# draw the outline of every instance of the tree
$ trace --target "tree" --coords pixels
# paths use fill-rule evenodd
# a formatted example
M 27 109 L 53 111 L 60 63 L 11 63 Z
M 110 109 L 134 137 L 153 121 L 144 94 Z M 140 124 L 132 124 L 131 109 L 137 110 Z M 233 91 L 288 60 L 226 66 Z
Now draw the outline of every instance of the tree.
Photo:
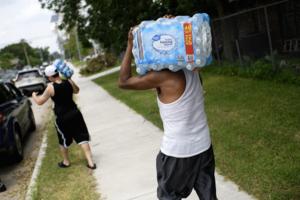
M 56 51 L 54 52 L 49 55 L 51 61 L 52 60 L 58 59 L 62 57 L 62 55 Z
M 0 54 L 0 68 L 5 69 L 6 69 L 10 68 L 11 64 L 11 60 L 14 59 L 14 55 L 10 53 L 2 53 L 4 54 Z
M 51 60 L 50 56 L 49 47 L 44 47 L 46 48 L 37 48 L 36 50 L 39 52 L 40 58 L 42 61 L 49 61 Z
M 18 43 L 7 45 L 7 46 L 0 50 L 0 66 L 4 68 L 9 68 L 13 67 L 17 64 L 23 66 L 29 63 L 33 66 L 40 65 L 43 61 L 44 60 L 48 60 L 49 58 L 49 48 L 34 48 L 29 45 L 25 40 L 22 40 Z M 18 61 L 18 63 L 13 63 L 14 59 Z
M 78 56 L 76 44 L 76 40 L 75 35 L 73 31 L 72 30 L 69 34 L 69 38 L 66 41 L 64 45 L 64 48 L 66 53 L 66 57 L 69 58 L 75 58 L 79 59 Z
M 68 32 L 68 38 L 65 43 L 64 46 L 64 48 L 66 52 L 66 57 L 71 59 L 74 58 L 79 60 L 76 41 L 76 30 L 75 28 Z M 88 55 L 92 52 L 92 46 L 88 40 L 87 41 L 86 37 L 82 37 L 82 35 L 83 34 L 78 34 L 79 40 L 79 47 L 81 55 L 84 57 Z M 81 37 L 79 36 L 81 35 Z
M 87 12 L 88 14 L 86 19 L 88 23 L 86 27 L 88 33 L 91 38 L 101 43 L 104 48 L 105 49 L 116 54 L 120 53 L 125 47 L 127 39 L 127 33 L 130 27 L 136 25 L 143 20 L 156 18 L 158 14 L 158 10 L 154 10 L 155 5 L 152 1 L 144 0 L 105 0 L 103 1 L 87 0 Z
M 59 27 L 69 30 L 77 26 L 81 42 L 85 38 L 92 39 L 102 44 L 103 47 L 107 50 L 118 54 L 123 50 L 126 43 L 127 33 L 130 27 L 135 25 L 139 22 L 146 19 L 153 19 L 157 17 L 160 11 L 159 4 L 151 1 L 143 0 L 103 0 L 99 1 L 95 0 L 86 0 L 84 5 L 78 0 L 74 1 L 66 0 L 40 0 L 42 7 L 51 9 L 58 13 L 63 13 L 63 20 Z
M 125 49 L 127 38 L 127 32 L 131 26 L 137 25 L 143 20 L 153 20 L 166 14 L 181 15 L 192 15 L 199 12 L 208 12 L 212 18 L 221 17 L 244 8 L 252 7 L 261 2 L 271 2 L 271 0 L 254 1 L 250 0 L 223 1 L 219 0 L 133 0 L 85 0 L 83 4 L 80 0 L 39 0 L 42 4 L 42 6 L 53 10 L 58 13 L 62 13 L 63 19 L 60 27 L 69 30 L 77 26 L 79 32 L 81 37 L 95 40 L 103 46 L 105 50 L 113 52 L 117 54 Z M 237 34 L 237 25 L 235 20 L 222 20 L 221 23 L 222 38 L 224 51 L 224 57 L 231 60 L 234 58 L 234 40 Z

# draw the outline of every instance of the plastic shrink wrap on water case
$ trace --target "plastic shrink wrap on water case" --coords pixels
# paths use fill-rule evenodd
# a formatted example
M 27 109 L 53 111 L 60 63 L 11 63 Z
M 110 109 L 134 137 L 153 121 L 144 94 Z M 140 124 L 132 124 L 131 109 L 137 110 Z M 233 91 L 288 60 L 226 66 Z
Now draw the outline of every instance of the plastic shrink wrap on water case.
M 54 61 L 53 64 L 62 77 L 63 78 L 71 78 L 74 72 L 73 69 L 71 69 L 69 65 L 61 59 L 58 59 Z
M 172 71 L 177 71 L 184 68 L 191 70 L 197 67 L 203 67 L 210 64 L 212 62 L 211 49 L 211 39 L 212 41 L 209 16 L 205 13 L 193 15 L 193 17 L 183 16 L 179 16 L 170 19 L 166 18 L 160 18 L 155 21 L 144 21 L 133 30 L 133 47 L 132 52 L 134 56 L 138 74 L 142 75 L 146 74 L 149 70 L 159 71 L 163 69 L 169 69 Z

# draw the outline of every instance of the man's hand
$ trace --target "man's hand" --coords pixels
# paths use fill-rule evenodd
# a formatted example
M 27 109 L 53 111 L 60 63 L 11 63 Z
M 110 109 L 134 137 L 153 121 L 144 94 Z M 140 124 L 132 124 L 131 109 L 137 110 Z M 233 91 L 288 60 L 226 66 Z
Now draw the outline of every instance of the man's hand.
M 169 18 L 167 19 L 175 18 L 175 16 L 168 14 L 167 14 L 162 17 L 164 18 Z
M 135 27 L 131 27 L 128 33 L 128 42 L 126 51 L 122 61 L 119 79 L 118 83 L 120 88 L 126 89 L 143 90 L 147 89 L 156 88 L 160 85 L 163 79 L 160 78 L 163 76 L 159 76 L 157 72 L 148 72 L 146 75 L 142 76 L 138 76 L 132 77 L 131 68 L 132 53 L 133 41 L 133 36 L 132 32 L 134 28 Z
M 131 47 L 133 46 L 133 32 L 132 34 L 134 27 L 131 27 L 128 33 L 128 38 L 127 45 Z

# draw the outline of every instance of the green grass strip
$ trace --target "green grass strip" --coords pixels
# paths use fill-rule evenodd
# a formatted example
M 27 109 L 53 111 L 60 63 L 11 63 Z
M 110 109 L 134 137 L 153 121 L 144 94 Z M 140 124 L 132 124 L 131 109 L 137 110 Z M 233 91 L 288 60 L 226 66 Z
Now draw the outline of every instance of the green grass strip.
M 37 180 L 33 196 L 34 200 L 46 199 L 57 200 L 94 200 L 99 199 L 99 195 L 96 191 L 96 186 L 94 178 L 86 166 L 86 161 L 80 147 L 74 144 L 70 147 L 69 151 L 71 163 L 70 167 L 65 169 L 61 169 L 56 164 L 62 160 L 60 155 L 58 143 L 57 134 L 54 125 L 53 116 L 49 124 L 48 122 L 47 129 L 48 145 L 46 151 L 46 155 L 44 159 L 42 164 L 40 173 Z

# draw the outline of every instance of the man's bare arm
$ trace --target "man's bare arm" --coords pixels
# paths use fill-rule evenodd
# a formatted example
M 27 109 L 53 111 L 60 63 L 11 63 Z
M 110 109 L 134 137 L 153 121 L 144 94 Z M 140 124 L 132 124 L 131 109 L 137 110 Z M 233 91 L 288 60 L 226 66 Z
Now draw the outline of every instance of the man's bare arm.
M 122 62 L 121 67 L 119 78 L 119 83 L 118 83 L 120 88 L 125 89 L 142 90 L 156 88 L 160 86 L 163 80 L 161 75 L 157 72 L 148 72 L 146 75 L 142 76 L 132 76 L 131 67 L 132 53 L 133 41 L 132 28 L 131 28 L 128 34 L 128 39 L 126 51 Z

